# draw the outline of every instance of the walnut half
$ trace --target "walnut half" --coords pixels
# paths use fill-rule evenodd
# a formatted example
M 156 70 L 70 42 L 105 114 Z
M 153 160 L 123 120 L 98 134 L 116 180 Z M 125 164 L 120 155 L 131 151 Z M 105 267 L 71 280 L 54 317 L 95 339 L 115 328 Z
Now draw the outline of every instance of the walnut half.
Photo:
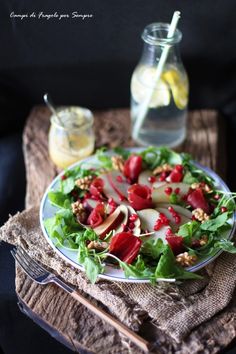
M 80 188 L 82 190 L 88 190 L 94 178 L 94 176 L 90 176 L 92 175 L 88 176 L 85 177 L 81 178 L 80 178 L 75 181 L 76 186 Z
M 113 156 L 111 157 L 112 165 L 115 170 L 117 170 L 121 172 L 123 172 L 124 168 L 124 160 L 122 156 L 118 155 L 117 156 Z
M 108 243 L 106 242 L 90 241 L 90 242 L 87 246 L 88 249 L 93 249 L 97 251 L 103 251 L 108 247 Z
M 197 260 L 197 256 L 195 255 L 189 255 L 189 253 L 187 252 L 183 252 L 185 253 L 182 253 L 176 256 L 176 260 L 181 266 L 186 267 L 193 265 Z
M 87 214 L 82 203 L 79 202 L 81 201 L 77 201 L 71 204 L 73 214 L 75 215 L 78 222 L 80 223 L 80 222 L 84 223 L 87 219 Z
M 163 172 L 170 172 L 174 169 L 173 168 L 171 165 L 167 164 L 163 164 L 162 166 L 159 166 L 154 169 L 152 173 L 155 175 L 161 174 Z
M 210 218 L 208 214 L 204 212 L 204 210 L 200 208 L 198 208 L 192 211 L 192 215 L 193 215 L 195 219 L 201 222 L 203 222 L 209 220 Z

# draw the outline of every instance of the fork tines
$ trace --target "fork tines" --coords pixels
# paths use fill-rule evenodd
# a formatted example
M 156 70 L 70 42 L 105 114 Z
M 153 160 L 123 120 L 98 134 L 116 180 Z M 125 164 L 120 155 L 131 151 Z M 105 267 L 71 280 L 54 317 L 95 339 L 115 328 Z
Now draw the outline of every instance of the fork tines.
M 11 250 L 11 254 L 23 269 L 30 277 L 34 279 L 48 272 L 47 271 L 46 269 L 45 269 L 30 257 L 24 249 L 20 246 L 16 247 L 18 248 L 14 248 Z

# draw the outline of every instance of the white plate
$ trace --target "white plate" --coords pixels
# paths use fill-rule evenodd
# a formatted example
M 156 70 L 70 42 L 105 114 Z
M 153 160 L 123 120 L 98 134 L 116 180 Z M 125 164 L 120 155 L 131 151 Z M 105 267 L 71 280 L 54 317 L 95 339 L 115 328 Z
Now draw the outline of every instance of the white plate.
M 44 226 L 44 220 L 45 220 L 53 216 L 58 209 L 58 208 L 52 205 L 51 204 L 48 198 L 48 192 L 51 190 L 57 190 L 59 185 L 60 177 L 64 174 L 63 170 L 52 182 L 49 186 L 44 195 L 41 202 L 40 209 L 40 222 L 43 233 L 46 239 L 57 254 L 73 266 L 81 270 L 85 270 L 79 263 L 77 259 L 77 251 L 73 251 L 65 249 L 54 244 L 52 240 L 49 236 Z M 125 278 L 125 275 L 121 269 L 117 269 L 107 265 L 105 268 L 104 273 L 99 275 L 99 277 L 105 279 L 113 281 L 129 282 L 138 283 L 145 283 L 150 281 L 147 279 Z M 231 192 L 227 186 L 221 178 L 214 172 L 211 169 L 204 167 L 198 163 L 194 162 L 196 166 L 204 171 L 208 175 L 214 179 L 216 188 L 226 192 Z M 223 252 L 220 250 L 210 257 L 203 259 L 198 263 L 191 267 L 187 268 L 188 271 L 194 272 L 200 269 L 205 266 L 211 262 Z M 98 166 L 99 162 L 95 156 L 90 157 L 72 165 L 69 169 L 71 169 L 76 166 L 82 163 L 84 167 L 89 167 L 87 168 Z M 229 221 L 230 225 L 232 226 L 230 230 L 223 236 L 230 240 L 233 236 L 235 228 L 235 213 Z M 143 149 L 131 149 L 136 151 L 140 151 Z

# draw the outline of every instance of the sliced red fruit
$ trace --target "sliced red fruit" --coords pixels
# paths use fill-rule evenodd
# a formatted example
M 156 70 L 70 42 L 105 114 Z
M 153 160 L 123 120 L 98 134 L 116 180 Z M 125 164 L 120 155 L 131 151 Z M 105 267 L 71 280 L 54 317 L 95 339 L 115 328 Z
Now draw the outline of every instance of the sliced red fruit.
M 210 211 L 210 207 L 205 197 L 201 188 L 197 188 L 189 193 L 187 197 L 187 202 L 191 205 L 193 209 L 201 208 L 204 212 L 209 213 Z
M 136 210 L 138 210 L 150 208 L 152 207 L 152 200 L 151 193 L 151 189 L 147 186 L 145 185 L 135 184 L 131 186 L 130 186 L 128 190 L 128 199 L 131 206 L 132 207 Z
M 176 165 L 167 178 L 168 182 L 177 183 L 182 181 L 183 177 L 183 166 L 181 165 Z
M 92 182 L 90 186 L 89 192 L 94 196 L 100 198 L 102 197 L 102 194 L 104 186 L 104 180 L 103 182 L 102 178 L 96 177 L 98 178 L 95 178 Z
M 167 241 L 172 250 L 175 255 L 180 254 L 184 249 L 183 241 L 183 237 L 174 235 L 167 235 L 166 238 Z
M 123 206 L 118 206 L 115 211 L 111 214 L 98 226 L 94 228 L 94 230 L 98 236 L 102 239 L 106 236 L 107 233 L 114 229 L 114 231 L 117 227 L 121 227 L 121 225 L 125 217 L 125 215 L 123 211 Z
M 109 248 L 110 253 L 114 255 L 120 259 L 120 260 L 129 264 L 130 264 L 134 261 L 138 254 L 141 247 L 142 243 L 141 239 L 133 235 L 129 232 L 120 232 L 112 237 L 111 242 Z
M 220 209 L 222 213 L 224 213 L 228 211 L 227 207 L 223 206 L 220 208 Z
M 119 208 L 123 215 L 123 219 L 120 222 L 120 224 L 117 224 L 114 229 L 115 229 L 115 233 L 116 231 L 117 233 L 123 231 L 124 226 L 127 226 L 128 224 L 129 211 L 127 206 L 123 205 L 121 205 L 117 208 Z
M 128 178 L 132 183 L 136 182 L 142 170 L 142 156 L 132 155 L 125 161 L 124 168 L 124 172 L 123 172 L 126 178 Z
M 89 216 L 87 221 L 89 225 L 93 228 L 97 227 L 98 226 L 103 223 L 103 219 L 105 215 L 104 204 L 100 203 L 92 210 L 92 211 Z

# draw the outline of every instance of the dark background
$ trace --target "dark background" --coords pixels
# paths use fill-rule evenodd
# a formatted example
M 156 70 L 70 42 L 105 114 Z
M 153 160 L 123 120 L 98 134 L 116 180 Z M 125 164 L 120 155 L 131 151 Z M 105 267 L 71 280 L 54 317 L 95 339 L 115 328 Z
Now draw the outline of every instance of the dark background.
M 190 79 L 190 109 L 211 108 L 218 109 L 224 117 L 227 128 L 227 157 L 228 162 L 227 181 L 231 188 L 236 190 L 234 163 L 236 121 L 236 0 L 216 0 L 154 0 L 41 0 L 0 0 L 0 225 L 7 219 L 8 215 L 24 208 L 25 174 L 21 146 L 21 135 L 25 119 L 32 106 L 42 103 L 42 96 L 45 91 L 49 91 L 57 104 L 77 104 L 92 108 L 129 107 L 129 85 L 132 72 L 141 54 L 142 46 L 140 35 L 146 25 L 153 22 L 170 22 L 174 10 L 181 10 L 182 16 L 178 27 L 183 33 L 183 39 L 181 43 L 181 54 Z M 0 347 L 6 354 L 31 353 L 37 349 L 39 353 L 65 353 L 68 351 L 48 337 L 17 310 L 14 292 L 14 265 L 6 245 L 1 245 L 0 250 Z M 16 14 L 37 12 L 52 13 L 70 13 L 74 11 L 81 13 L 91 13 L 95 17 L 83 21 L 78 19 L 43 19 L 14 19 L 9 17 L 12 10 Z

